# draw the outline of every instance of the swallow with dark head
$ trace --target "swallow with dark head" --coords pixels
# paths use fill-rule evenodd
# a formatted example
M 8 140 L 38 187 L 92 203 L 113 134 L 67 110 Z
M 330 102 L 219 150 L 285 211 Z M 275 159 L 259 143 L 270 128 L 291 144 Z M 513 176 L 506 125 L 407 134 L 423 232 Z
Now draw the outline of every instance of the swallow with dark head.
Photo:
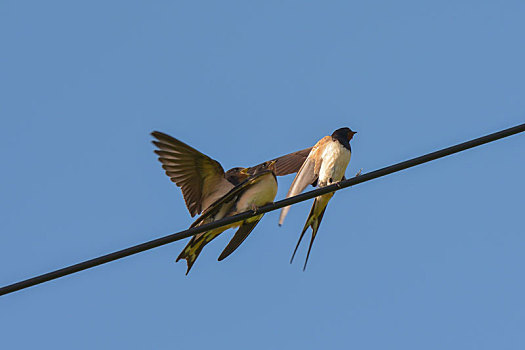
M 315 144 L 308 155 L 306 160 L 297 173 L 288 192 L 287 197 L 291 197 L 300 193 L 309 185 L 320 187 L 324 187 L 342 180 L 351 157 L 351 152 L 350 141 L 356 133 L 347 127 L 343 127 L 333 132 L 331 136 L 325 136 Z M 329 193 L 315 198 L 313 204 L 290 261 L 292 262 L 301 241 L 308 227 L 312 227 L 312 234 L 303 271 L 306 267 L 312 246 L 328 203 L 335 193 Z M 282 209 L 279 220 L 281 226 L 290 208 L 289 206 Z

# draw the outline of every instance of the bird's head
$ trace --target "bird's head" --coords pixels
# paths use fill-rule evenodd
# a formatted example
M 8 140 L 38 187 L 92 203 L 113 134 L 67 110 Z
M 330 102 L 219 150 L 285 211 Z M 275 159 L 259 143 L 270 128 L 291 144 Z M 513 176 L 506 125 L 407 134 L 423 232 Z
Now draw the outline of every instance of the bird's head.
M 334 137 L 338 137 L 341 139 L 345 139 L 349 141 L 352 140 L 353 137 L 357 132 L 352 131 L 351 129 L 347 127 L 342 127 L 344 128 L 337 129 L 337 130 L 333 132 L 332 136 Z
M 275 173 L 276 169 L 276 164 L 277 160 L 273 160 L 265 162 L 265 166 L 267 170 L 270 170 Z
M 248 177 L 252 175 L 248 173 L 248 168 L 237 167 L 229 170 L 225 173 L 225 178 L 231 183 L 236 186 L 248 178 Z
M 263 163 L 254 168 L 252 174 L 250 175 L 253 175 L 261 173 L 269 170 L 275 172 L 276 170 L 275 163 L 276 165 L 277 160 L 271 160 Z

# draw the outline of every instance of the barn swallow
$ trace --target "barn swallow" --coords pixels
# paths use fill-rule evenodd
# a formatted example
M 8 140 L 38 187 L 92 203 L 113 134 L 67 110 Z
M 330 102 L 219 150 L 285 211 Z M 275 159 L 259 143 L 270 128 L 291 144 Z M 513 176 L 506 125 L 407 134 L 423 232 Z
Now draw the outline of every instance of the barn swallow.
M 276 160 L 266 163 L 247 179 L 232 189 L 225 195 L 208 207 L 203 213 L 189 228 L 196 227 L 227 217 L 250 210 L 256 211 L 257 208 L 272 202 L 275 198 L 277 191 L 277 180 L 274 172 Z M 189 242 L 180 254 L 176 261 L 184 258 L 187 262 L 187 275 L 204 246 L 224 231 L 230 228 L 240 227 L 218 258 L 219 261 L 223 260 L 237 249 L 255 227 L 265 214 L 261 214 L 254 217 L 195 235 Z
M 180 187 L 187 207 L 192 217 L 206 210 L 209 206 L 252 175 L 266 169 L 271 160 L 249 168 L 237 167 L 225 172 L 219 162 L 209 157 L 186 144 L 164 133 L 155 131 L 151 134 L 157 140 L 152 142 L 159 148 L 155 151 L 166 173 L 176 185 Z M 297 172 L 310 152 L 311 148 L 291 153 L 272 160 L 275 168 L 274 172 L 277 177 Z
M 356 133 L 347 127 L 336 130 L 331 136 L 325 136 L 315 144 L 305 161 L 297 173 L 287 194 L 287 198 L 299 194 L 309 185 L 320 187 L 324 187 L 340 181 L 343 178 L 351 157 L 351 152 L 350 141 Z M 312 235 L 308 250 L 306 259 L 303 270 L 306 268 L 311 249 L 327 205 L 334 193 L 332 192 L 315 198 L 310 212 L 290 261 L 292 262 L 299 245 L 308 227 L 312 227 Z M 290 208 L 289 206 L 282 209 L 279 220 L 281 226 Z

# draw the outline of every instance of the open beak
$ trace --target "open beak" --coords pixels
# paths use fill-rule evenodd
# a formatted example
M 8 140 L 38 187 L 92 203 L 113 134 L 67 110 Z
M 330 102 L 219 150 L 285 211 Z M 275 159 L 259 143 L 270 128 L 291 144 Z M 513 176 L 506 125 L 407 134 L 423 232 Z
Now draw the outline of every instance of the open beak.
M 276 169 L 275 168 L 276 160 L 271 160 L 273 161 L 270 161 L 267 167 L 267 169 L 268 169 L 275 172 Z

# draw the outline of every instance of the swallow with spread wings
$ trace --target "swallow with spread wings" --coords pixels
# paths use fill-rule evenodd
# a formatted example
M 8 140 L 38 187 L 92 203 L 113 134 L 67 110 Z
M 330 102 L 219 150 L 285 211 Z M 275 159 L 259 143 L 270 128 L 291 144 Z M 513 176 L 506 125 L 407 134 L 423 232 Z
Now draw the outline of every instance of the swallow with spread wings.
M 271 161 L 265 162 L 255 166 L 247 168 L 239 167 L 233 168 L 225 172 L 219 162 L 198 151 L 190 146 L 164 133 L 155 131 L 151 134 L 156 140 L 152 141 L 158 149 L 154 151 L 158 156 L 163 168 L 172 181 L 181 189 L 186 205 L 192 217 L 204 211 L 212 204 L 242 182 L 259 171 L 266 170 Z M 276 176 L 281 176 L 297 172 L 312 149 L 308 148 L 273 159 Z

